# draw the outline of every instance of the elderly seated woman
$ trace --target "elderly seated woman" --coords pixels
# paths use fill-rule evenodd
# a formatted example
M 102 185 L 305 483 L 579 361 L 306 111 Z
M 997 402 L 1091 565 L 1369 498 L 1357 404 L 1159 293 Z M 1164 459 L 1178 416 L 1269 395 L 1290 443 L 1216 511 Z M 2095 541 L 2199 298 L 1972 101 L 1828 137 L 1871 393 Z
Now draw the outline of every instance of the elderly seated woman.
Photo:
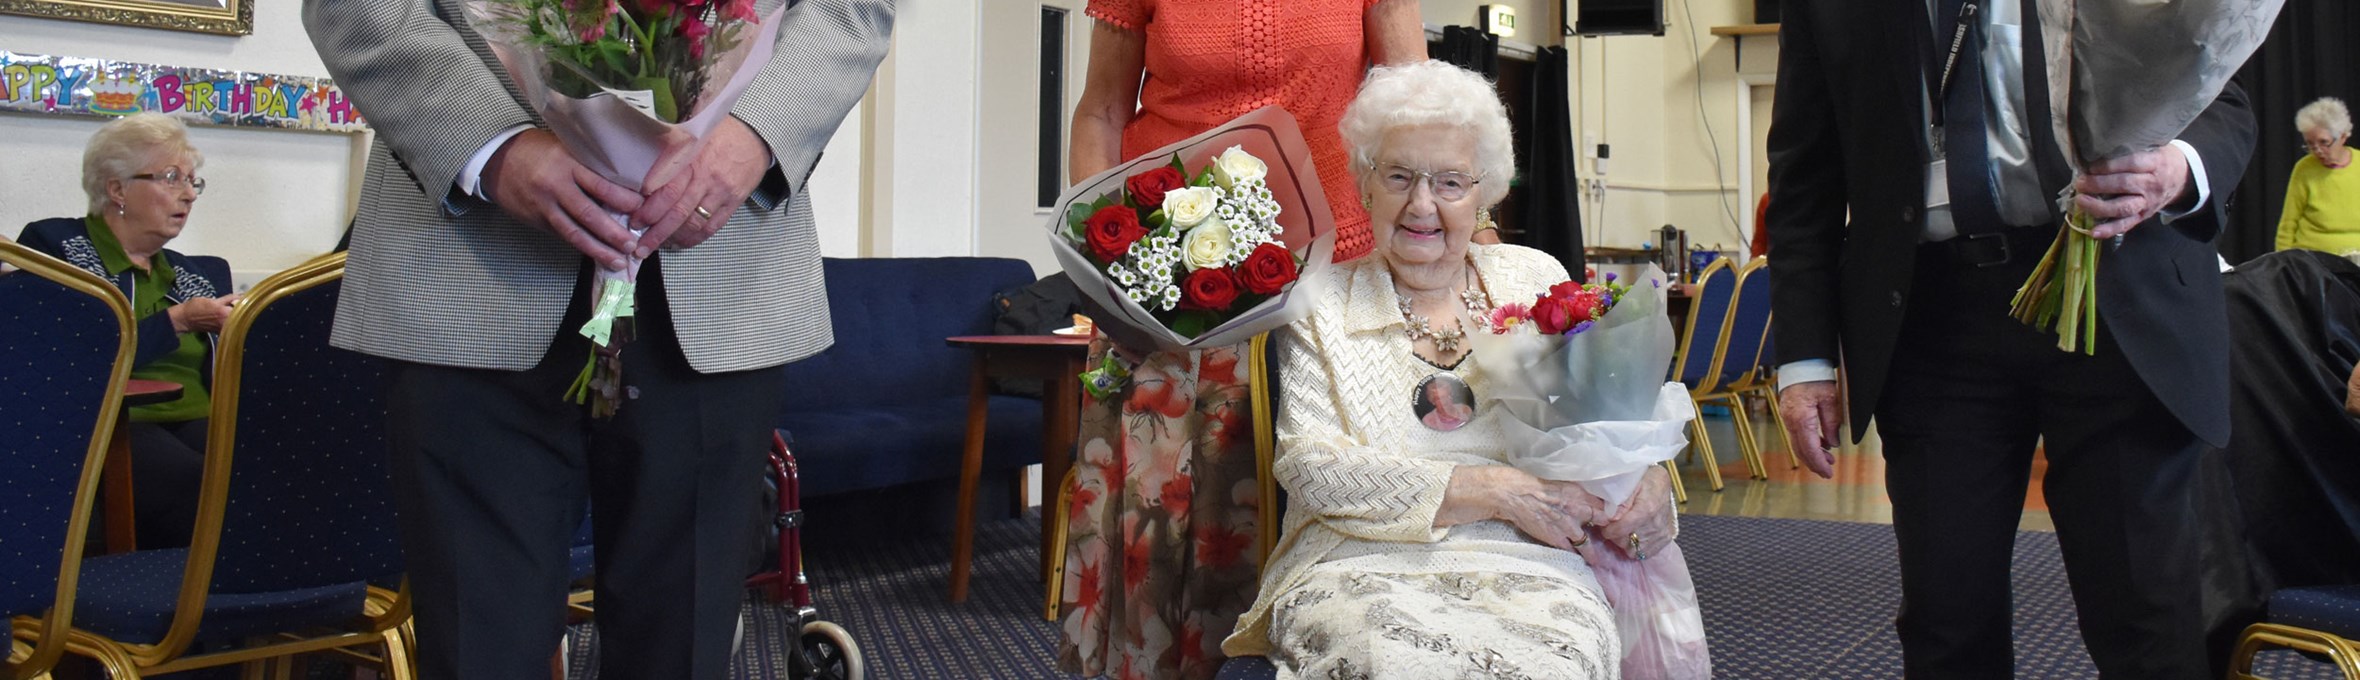
M 1501 200 L 1514 173 L 1506 111 L 1488 83 L 1469 71 L 1433 61 L 1374 69 L 1340 123 L 1372 214 L 1377 255 L 1331 267 L 1316 310 L 1273 336 L 1282 380 L 1275 475 L 1290 494 L 1282 543 L 1265 568 L 1259 598 L 1222 647 L 1227 654 L 1267 656 L 1283 677 L 1478 677 L 1617 678 L 1620 649 L 1615 617 L 1586 561 L 1608 547 L 1638 558 L 1666 544 L 1674 530 L 1666 472 L 1652 466 L 1627 504 L 1609 508 L 1578 484 L 1543 480 L 1508 465 L 1499 409 L 1482 406 L 1487 384 L 1469 356 L 1465 335 L 1486 332 L 1483 319 L 1495 303 L 1529 300 L 1569 276 L 1557 259 L 1514 245 L 1470 245 L 1480 212 Z M 1472 400 L 1471 418 L 1427 418 L 1441 383 Z
M 2297 161 L 2290 175 L 2288 190 L 2277 232 L 2276 245 L 2279 250 L 2300 248 L 2340 255 L 2360 254 L 2360 170 L 2352 167 L 2354 151 L 2348 144 L 2353 125 L 2349 109 L 2343 101 L 2331 97 L 2318 99 L 2298 110 L 2295 121 L 2307 154 Z
M 176 400 L 131 408 L 128 430 L 138 502 L 135 523 L 139 548 L 185 547 L 192 529 L 210 406 L 208 394 L 214 340 L 234 301 L 227 264 L 218 258 L 192 258 L 164 247 L 182 232 L 205 183 L 197 174 L 204 158 L 188 141 L 185 125 L 160 114 L 138 114 L 103 124 L 87 144 L 82 165 L 82 185 L 89 202 L 86 216 L 45 219 L 27 225 L 17 241 L 112 281 L 131 301 L 137 341 L 131 378 L 176 383 L 183 389 Z

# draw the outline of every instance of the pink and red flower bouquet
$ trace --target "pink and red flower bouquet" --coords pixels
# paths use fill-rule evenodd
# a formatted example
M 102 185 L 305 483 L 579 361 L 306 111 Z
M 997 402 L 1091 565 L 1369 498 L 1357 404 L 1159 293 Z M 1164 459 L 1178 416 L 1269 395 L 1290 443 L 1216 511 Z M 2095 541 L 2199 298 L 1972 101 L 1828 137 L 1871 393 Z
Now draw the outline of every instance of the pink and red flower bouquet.
M 1316 297 L 1306 284 L 1332 263 L 1333 220 L 1298 126 L 1284 110 L 1267 106 L 1199 135 L 1120 164 L 1071 187 L 1061 199 L 1049 226 L 1052 248 L 1063 267 L 1083 293 L 1114 316 L 1094 322 L 1121 324 L 1157 341 L 1160 349 L 1191 349 L 1234 344 L 1307 315 Z

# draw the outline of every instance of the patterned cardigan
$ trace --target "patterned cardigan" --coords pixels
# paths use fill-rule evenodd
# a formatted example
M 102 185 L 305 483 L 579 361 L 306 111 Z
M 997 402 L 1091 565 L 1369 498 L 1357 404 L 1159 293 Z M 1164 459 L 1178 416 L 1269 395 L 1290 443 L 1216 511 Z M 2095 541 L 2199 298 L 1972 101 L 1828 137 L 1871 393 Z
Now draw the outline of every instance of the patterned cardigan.
M 129 298 L 135 297 L 132 272 L 116 275 L 109 272 L 88 235 L 85 218 L 50 218 L 28 224 L 17 239 L 20 244 L 60 259 L 112 282 Z M 232 291 L 230 267 L 225 259 L 208 256 L 189 256 L 170 249 L 159 252 L 176 273 L 173 289 L 165 293 L 166 300 L 174 304 L 200 297 L 219 297 Z M 132 365 L 141 367 L 179 348 L 177 333 L 167 313 L 160 311 L 135 320 L 137 342 Z M 216 337 L 209 333 L 200 335 L 207 348 L 207 356 L 202 363 L 205 381 L 210 383 Z
M 1441 540 L 1451 532 L 1433 525 L 1454 467 L 1505 463 L 1505 445 L 1494 409 L 1479 412 L 1471 424 L 1448 433 L 1425 429 L 1412 410 L 1413 391 L 1421 378 L 1441 370 L 1414 356 L 1397 303 L 1390 273 L 1382 257 L 1366 257 L 1331 268 L 1316 311 L 1274 336 L 1282 394 L 1277 426 L 1279 452 L 1271 471 L 1289 493 L 1282 538 L 1264 569 L 1259 596 L 1222 648 L 1229 656 L 1266 655 L 1270 650 L 1270 612 L 1279 597 L 1301 582 L 1312 567 L 1347 544 L 1354 555 L 1406 550 Z M 1559 260 L 1524 246 L 1473 244 L 1468 247 L 1485 287 L 1495 303 L 1528 300 L 1569 277 Z M 1469 358 L 1454 370 L 1482 397 L 1488 386 Z

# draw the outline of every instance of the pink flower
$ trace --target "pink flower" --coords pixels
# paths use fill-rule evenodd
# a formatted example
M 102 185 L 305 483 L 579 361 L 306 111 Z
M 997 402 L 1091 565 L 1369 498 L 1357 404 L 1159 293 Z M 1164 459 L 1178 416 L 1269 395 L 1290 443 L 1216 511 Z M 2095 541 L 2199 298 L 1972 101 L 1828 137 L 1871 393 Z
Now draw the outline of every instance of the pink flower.
M 693 60 L 702 61 L 704 57 L 705 41 L 711 32 L 711 28 L 701 18 L 694 15 L 688 15 L 683 18 L 679 31 L 679 35 L 688 41 L 690 54 Z
M 1518 325 L 1532 321 L 1532 312 L 1530 306 L 1522 303 L 1509 303 L 1494 309 L 1490 315 L 1489 321 L 1495 333 L 1504 333 Z
M 721 15 L 724 20 L 751 22 L 759 20 L 753 0 L 724 0 L 725 4 L 721 7 Z

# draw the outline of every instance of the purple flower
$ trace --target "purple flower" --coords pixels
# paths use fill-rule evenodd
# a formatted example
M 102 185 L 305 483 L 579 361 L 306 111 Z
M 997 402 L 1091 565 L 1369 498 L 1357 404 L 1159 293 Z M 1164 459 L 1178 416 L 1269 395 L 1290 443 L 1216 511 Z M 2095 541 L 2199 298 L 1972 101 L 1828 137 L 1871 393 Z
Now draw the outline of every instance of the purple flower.
M 1568 329 L 1563 335 L 1569 336 L 1581 333 L 1589 329 L 1595 324 L 1595 320 L 1585 320 Z
M 1617 274 L 1613 272 L 1608 272 L 1604 274 L 1604 281 L 1611 283 L 1617 280 Z

